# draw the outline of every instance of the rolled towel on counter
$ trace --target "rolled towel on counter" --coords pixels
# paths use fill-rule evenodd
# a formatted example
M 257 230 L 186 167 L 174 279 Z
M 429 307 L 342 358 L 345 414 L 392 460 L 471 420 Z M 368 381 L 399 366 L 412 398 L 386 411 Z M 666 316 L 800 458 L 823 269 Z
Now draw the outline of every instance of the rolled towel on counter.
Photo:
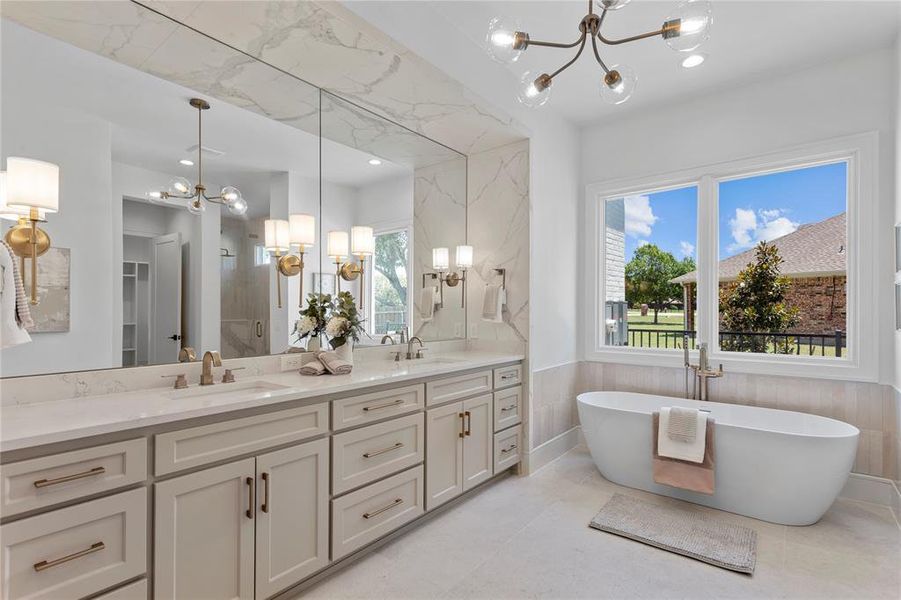
M 350 374 L 353 368 L 352 364 L 339 356 L 335 351 L 325 351 L 319 353 L 317 356 L 318 360 L 325 366 L 325 368 L 329 373 L 337 375 L 343 375 Z
M 696 463 L 703 462 L 706 443 L 705 436 L 697 434 L 706 430 L 707 413 L 694 409 L 681 408 L 682 411 L 693 412 L 696 423 L 695 428 L 696 434 L 692 440 L 687 442 L 674 439 L 669 435 L 672 408 L 665 407 L 660 409 L 660 424 L 657 436 L 657 443 L 660 456 Z
M 662 437 L 657 434 L 664 429 L 661 420 L 662 414 L 654 412 L 652 418 L 652 447 L 653 478 L 656 483 L 709 495 L 715 493 L 715 420 L 711 418 L 706 419 L 706 430 L 704 436 L 697 436 L 705 439 L 703 460 L 699 464 L 662 456 L 659 451 L 658 440 Z
M 323 374 L 327 371 L 325 366 L 317 357 L 312 359 L 300 368 L 300 374 L 308 376 L 318 376 Z

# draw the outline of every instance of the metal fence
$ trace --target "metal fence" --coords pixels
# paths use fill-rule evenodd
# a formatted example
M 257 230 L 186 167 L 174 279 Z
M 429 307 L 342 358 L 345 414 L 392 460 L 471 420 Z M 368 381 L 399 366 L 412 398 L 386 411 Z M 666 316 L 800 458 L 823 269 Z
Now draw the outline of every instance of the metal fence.
M 374 324 L 374 334 L 384 334 L 390 331 L 398 331 L 407 325 L 406 318 L 408 313 L 401 308 L 400 310 L 375 311 L 373 316 Z
M 825 356 L 827 352 L 834 352 L 835 357 L 840 357 L 847 346 L 846 333 L 837 329 L 833 334 L 801 333 L 769 333 L 720 331 L 719 336 L 719 344 L 721 348 L 738 351 L 752 351 L 770 353 L 820 355 Z M 628 346 L 639 347 L 666 348 L 681 349 L 683 337 L 688 336 L 689 348 L 696 349 L 696 331 L 665 329 L 628 329 Z

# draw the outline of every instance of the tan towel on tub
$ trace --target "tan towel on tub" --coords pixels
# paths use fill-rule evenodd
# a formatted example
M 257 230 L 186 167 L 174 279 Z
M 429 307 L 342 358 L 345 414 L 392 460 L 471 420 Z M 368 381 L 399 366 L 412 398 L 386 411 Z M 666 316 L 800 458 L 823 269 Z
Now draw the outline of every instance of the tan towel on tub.
M 654 412 L 652 418 L 652 440 L 653 479 L 657 483 L 710 495 L 715 492 L 715 463 L 714 440 L 715 422 L 713 418 L 708 417 L 706 421 L 706 441 L 703 462 L 696 463 L 659 456 L 658 448 L 659 412 Z

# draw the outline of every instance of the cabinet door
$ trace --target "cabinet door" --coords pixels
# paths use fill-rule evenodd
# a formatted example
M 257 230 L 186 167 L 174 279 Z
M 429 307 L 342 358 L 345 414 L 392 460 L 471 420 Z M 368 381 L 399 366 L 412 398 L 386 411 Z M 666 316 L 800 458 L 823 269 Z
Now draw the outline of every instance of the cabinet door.
M 463 489 L 463 403 L 456 403 L 451 405 L 427 411 L 426 416 L 427 425 L 426 430 L 426 509 L 430 510 L 462 493 Z
M 154 594 L 156 598 L 193 600 L 198 598 L 211 599 L 252 599 L 254 595 L 254 507 L 255 459 L 248 459 L 201 471 L 155 484 Z
M 322 439 L 257 457 L 257 470 L 256 575 L 256 599 L 266 598 L 314 573 L 328 564 L 329 439 Z
M 463 490 L 467 491 L 491 477 L 493 473 L 493 408 L 492 395 L 488 394 L 464 401 L 463 406 L 464 415 L 465 435 L 463 439 Z

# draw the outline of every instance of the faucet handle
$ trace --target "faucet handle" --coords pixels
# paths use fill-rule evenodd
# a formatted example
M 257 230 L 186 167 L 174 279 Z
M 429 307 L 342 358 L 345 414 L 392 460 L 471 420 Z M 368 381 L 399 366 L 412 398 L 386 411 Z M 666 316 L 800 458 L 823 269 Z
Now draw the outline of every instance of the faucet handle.
M 400 362 L 402 352 L 400 351 L 395 351 L 394 353 L 393 351 L 394 357 L 394 362 Z
M 174 389 L 184 389 L 188 387 L 188 384 L 186 379 L 186 375 L 182 373 L 183 374 L 167 375 L 162 375 L 161 378 L 168 378 L 175 377 Z
M 241 370 L 245 369 L 245 367 L 231 367 L 233 368 L 228 368 L 224 371 L 221 382 L 224 383 L 232 383 L 236 381 L 234 374 L 234 371 Z
M 423 354 L 422 353 L 427 350 L 429 349 L 425 347 L 421 347 L 417 350 L 415 358 L 417 359 L 421 359 L 423 358 Z

